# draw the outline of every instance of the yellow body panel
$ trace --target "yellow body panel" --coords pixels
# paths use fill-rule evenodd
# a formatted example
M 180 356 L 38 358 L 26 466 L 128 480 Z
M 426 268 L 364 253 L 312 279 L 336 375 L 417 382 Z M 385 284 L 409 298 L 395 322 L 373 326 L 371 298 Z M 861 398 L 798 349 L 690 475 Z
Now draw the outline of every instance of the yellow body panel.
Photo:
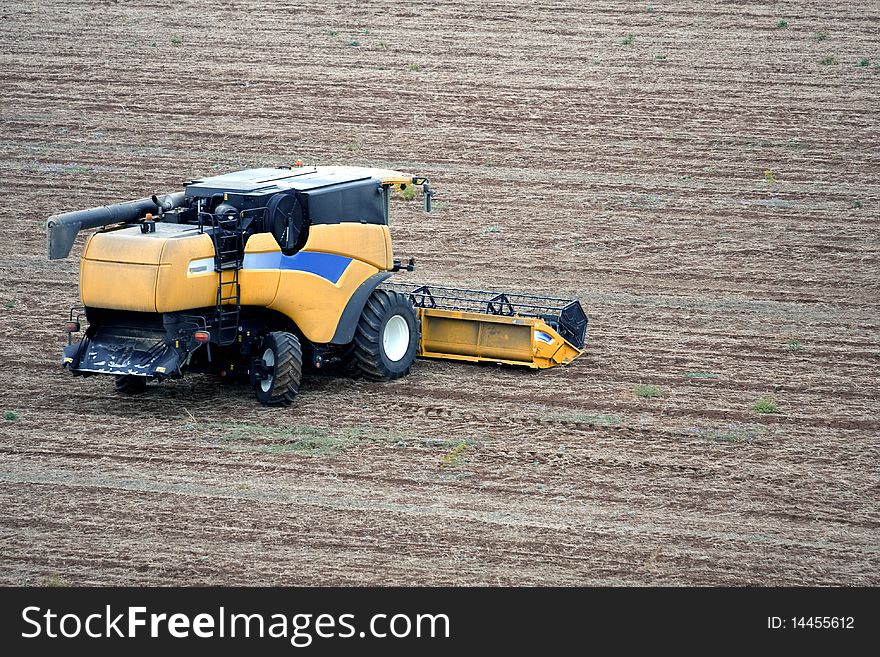
M 312 273 L 293 270 L 281 270 L 278 293 L 274 301 L 269 307 L 293 319 L 306 338 L 315 343 L 327 343 L 332 339 L 345 306 L 358 287 L 371 276 L 379 272 L 378 268 L 358 260 L 352 260 L 336 284 Z
M 382 225 L 345 222 L 337 224 L 316 225 L 309 228 L 309 236 L 303 250 L 336 254 L 356 258 L 383 270 L 392 269 L 393 259 L 390 234 L 388 226 Z
M 144 234 L 136 227 L 94 233 L 87 242 L 81 259 L 80 276 L 80 288 L 82 301 L 85 306 L 144 312 L 167 312 L 214 305 L 216 293 L 216 275 L 187 281 L 187 269 L 192 259 L 213 257 L 213 243 L 208 235 L 198 233 L 197 229 L 156 223 L 156 232 Z
M 90 261 L 83 258 L 81 261 L 80 276 L 81 299 L 84 306 L 144 312 L 156 312 L 155 293 L 158 274 L 158 265 Z
M 156 311 L 162 313 L 212 306 L 216 304 L 218 278 L 214 270 L 214 251 L 213 242 L 207 234 L 197 234 L 188 238 L 167 240 L 162 256 L 155 293 Z M 189 269 L 193 261 L 204 261 L 205 274 L 197 273 L 190 274 Z
M 583 352 L 568 343 L 553 329 L 538 318 L 493 315 L 478 313 L 425 308 L 418 308 L 422 331 L 419 356 L 476 362 L 481 361 L 522 365 L 540 369 L 567 364 Z
M 241 287 L 241 305 L 268 307 L 276 297 L 280 280 L 280 270 L 271 270 L 244 269 L 239 271 L 239 279 Z M 257 233 L 250 237 L 245 246 L 245 255 L 280 251 L 280 247 L 273 235 L 269 233 Z

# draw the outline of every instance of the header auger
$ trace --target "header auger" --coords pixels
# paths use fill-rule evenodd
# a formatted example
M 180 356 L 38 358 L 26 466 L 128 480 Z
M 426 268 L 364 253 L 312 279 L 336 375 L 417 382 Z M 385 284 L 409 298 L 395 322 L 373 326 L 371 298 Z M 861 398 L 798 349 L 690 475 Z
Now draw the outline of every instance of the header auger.
M 297 393 L 304 366 L 318 369 L 335 366 L 349 374 L 382 381 L 406 376 L 417 356 L 523 365 L 537 369 L 567 364 L 582 353 L 588 320 L 577 300 L 389 282 L 393 272 L 414 270 L 414 262 L 394 260 L 388 224 L 391 189 L 421 188 L 425 209 L 430 212 L 431 192 L 427 179 L 382 169 L 337 166 L 296 167 L 252 169 L 186 182 L 185 191 L 53 216 L 47 222 L 49 259 L 67 258 L 79 230 L 101 228 L 87 239 L 80 261 L 80 291 L 83 307 L 72 310 L 62 364 L 75 375 L 114 375 L 118 391 L 143 392 L 148 381 L 182 377 L 186 371 L 216 374 L 222 380 L 249 382 L 261 404 L 289 405 Z M 80 341 L 72 340 L 84 315 L 89 325 Z

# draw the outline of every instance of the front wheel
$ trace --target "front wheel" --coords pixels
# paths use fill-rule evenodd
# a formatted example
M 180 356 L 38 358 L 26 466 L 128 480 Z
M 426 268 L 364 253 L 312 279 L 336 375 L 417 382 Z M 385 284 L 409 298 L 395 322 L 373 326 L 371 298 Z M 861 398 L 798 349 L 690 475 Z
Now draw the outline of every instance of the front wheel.
M 143 376 L 123 375 L 117 375 L 115 378 L 115 388 L 117 392 L 130 395 L 143 394 L 146 390 L 147 382 L 147 378 Z
M 406 296 L 396 292 L 379 289 L 370 294 L 358 324 L 354 340 L 353 356 L 358 368 L 366 378 L 378 381 L 393 380 L 408 374 L 417 354 L 420 337 L 420 329 L 415 310 Z
M 271 333 L 264 339 L 258 354 L 263 364 L 261 377 L 257 379 L 254 385 L 257 399 L 263 404 L 269 406 L 287 406 L 292 403 L 298 391 L 302 375 L 302 352 L 300 342 L 296 335 L 288 332 L 279 331 Z

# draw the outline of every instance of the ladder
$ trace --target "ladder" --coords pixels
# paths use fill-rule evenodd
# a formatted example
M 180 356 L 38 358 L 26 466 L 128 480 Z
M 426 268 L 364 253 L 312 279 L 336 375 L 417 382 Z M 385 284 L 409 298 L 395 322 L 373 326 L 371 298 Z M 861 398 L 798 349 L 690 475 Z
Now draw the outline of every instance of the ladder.
M 225 218 L 211 215 L 213 229 L 212 234 L 215 250 L 215 270 L 218 274 L 218 286 L 216 298 L 216 319 L 217 325 L 216 343 L 222 346 L 231 344 L 237 340 L 241 303 L 241 292 L 239 280 L 239 271 L 243 265 L 244 253 L 244 232 L 240 214 L 226 216 Z

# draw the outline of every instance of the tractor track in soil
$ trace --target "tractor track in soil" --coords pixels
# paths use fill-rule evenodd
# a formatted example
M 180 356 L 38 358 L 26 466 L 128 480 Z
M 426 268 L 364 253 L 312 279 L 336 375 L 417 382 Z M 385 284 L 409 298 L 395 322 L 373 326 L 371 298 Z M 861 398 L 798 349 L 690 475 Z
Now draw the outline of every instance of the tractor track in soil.
M 880 581 L 880 399 L 876 383 L 880 360 L 880 115 L 880 6 L 805 0 L 784 6 L 674 1 L 647 8 L 610 0 L 579 9 L 569 3 L 510 0 L 475 14 L 468 2 L 413 2 L 390 15 L 377 3 L 270 3 L 246 0 L 207 11 L 196 1 L 131 3 L 42 0 L 8 3 L 0 12 L 3 189 L 2 336 L 0 411 L 16 415 L 0 424 L 0 584 L 476 584 L 877 585 Z M 591 318 L 588 352 L 568 368 L 539 372 L 421 360 L 407 378 L 384 385 L 311 375 L 290 409 L 262 409 L 248 390 L 197 376 L 151 389 L 136 400 L 116 395 L 109 380 L 69 378 L 58 365 L 67 311 L 76 303 L 77 262 L 47 262 L 42 224 L 50 214 L 176 190 L 183 180 L 222 171 L 295 160 L 397 167 L 430 177 L 438 205 L 430 216 L 399 199 L 391 212 L 396 255 L 418 260 L 413 281 L 580 297 Z M 752 405 L 771 397 L 779 412 L 758 415 Z M 636 397 L 638 383 L 659 388 L 658 398 Z

